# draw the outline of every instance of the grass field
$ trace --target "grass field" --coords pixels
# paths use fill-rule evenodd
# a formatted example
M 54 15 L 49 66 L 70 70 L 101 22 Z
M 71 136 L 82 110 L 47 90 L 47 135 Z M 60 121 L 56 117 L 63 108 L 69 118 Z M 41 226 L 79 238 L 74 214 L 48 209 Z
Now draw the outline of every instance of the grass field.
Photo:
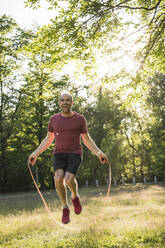
M 64 228 L 54 222 L 53 218 L 48 215 L 43 205 L 37 192 L 10 194 L 0 195 L 0 248 L 74 248 L 143 248 L 165 248 L 165 185 L 148 185 L 138 184 L 136 185 L 114 186 L 113 185 L 109 199 L 105 197 L 106 188 L 102 187 L 94 188 L 86 188 L 80 189 L 81 200 L 83 205 L 83 212 L 79 217 L 74 214 L 70 199 L 69 200 L 71 208 L 71 223 L 65 226 L 69 228 Z M 56 192 L 52 191 L 43 194 L 55 218 L 61 222 L 61 207 Z

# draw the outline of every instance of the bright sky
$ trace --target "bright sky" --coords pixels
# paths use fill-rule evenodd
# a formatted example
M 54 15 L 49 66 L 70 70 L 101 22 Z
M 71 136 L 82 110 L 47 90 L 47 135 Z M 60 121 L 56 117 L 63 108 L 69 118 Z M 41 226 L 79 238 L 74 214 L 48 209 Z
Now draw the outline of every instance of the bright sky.
M 50 19 L 55 17 L 55 10 L 48 10 L 49 5 L 48 4 L 45 0 L 42 0 L 41 3 L 42 3 L 41 8 L 39 8 L 36 10 L 30 9 L 29 7 L 25 7 L 24 0 L 1 0 L 0 3 L 0 16 L 4 14 L 9 15 L 14 19 L 15 19 L 18 24 L 23 28 L 31 28 L 33 24 L 34 25 L 38 24 L 39 25 L 44 25 L 48 24 Z

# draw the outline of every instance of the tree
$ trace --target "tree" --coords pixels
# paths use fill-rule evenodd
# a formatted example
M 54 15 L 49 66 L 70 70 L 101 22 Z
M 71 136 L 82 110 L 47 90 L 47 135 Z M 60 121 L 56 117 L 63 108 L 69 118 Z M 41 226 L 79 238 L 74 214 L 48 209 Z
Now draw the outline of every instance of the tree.
M 12 134 L 15 123 L 19 115 L 17 115 L 21 99 L 21 91 L 15 86 L 18 82 L 15 75 L 16 71 L 19 67 L 18 54 L 19 49 L 24 45 L 27 41 L 23 33 L 19 28 L 13 19 L 4 15 L 0 19 L 0 48 L 1 46 L 0 53 L 0 191 L 6 190 L 5 189 L 7 181 L 7 172 L 8 156 L 10 148 L 8 146 L 8 141 Z
M 55 80 L 53 74 L 45 70 L 42 65 L 45 58 L 38 54 L 34 55 L 32 52 L 32 57 L 29 61 L 29 67 L 28 71 L 24 76 L 25 81 L 22 87 L 21 86 L 22 96 L 21 105 L 19 109 L 19 119 L 17 125 L 17 140 L 21 145 L 17 154 L 24 151 L 24 155 L 26 154 L 22 160 L 25 165 L 26 165 L 28 157 L 32 151 L 36 149 L 44 138 L 46 136 L 48 124 L 49 119 L 54 113 L 59 112 L 58 100 L 61 89 L 67 88 L 69 81 L 68 79 L 64 77 L 60 80 Z M 36 174 L 39 178 L 39 183 L 42 188 L 48 188 L 52 187 L 51 172 L 51 159 L 48 160 L 46 156 L 51 157 L 52 150 L 48 149 L 38 160 L 37 167 L 35 167 Z M 14 145 L 17 146 L 17 144 Z
M 119 146 L 120 140 L 116 138 L 118 133 L 120 129 L 120 124 L 123 117 L 123 113 L 121 109 L 120 110 L 121 105 L 119 101 L 113 95 L 111 91 L 103 89 L 101 85 L 97 93 L 97 90 L 89 95 L 93 101 L 86 104 L 83 112 L 87 120 L 89 132 L 91 136 L 94 140 L 98 147 L 106 153 L 108 157 L 111 162 L 113 170 L 113 175 L 118 176 L 119 167 L 120 167 L 118 156 L 116 156 L 119 150 Z M 87 180 L 93 184 L 95 179 L 99 179 L 100 183 L 105 183 L 108 174 L 108 170 L 107 166 L 101 166 L 97 157 L 91 155 L 91 153 L 88 149 L 84 147 L 84 162 L 80 168 L 81 171 L 78 176 L 81 182 Z M 89 91 L 93 91 L 92 89 Z
M 92 56 L 94 47 L 104 46 L 102 45 L 107 39 L 111 42 L 113 39 L 115 34 L 123 30 L 123 26 L 131 25 L 134 27 L 134 31 L 143 30 L 141 38 L 145 44 L 140 54 L 143 62 L 153 50 L 157 53 L 157 58 L 163 59 L 161 53 L 164 49 L 165 11 L 165 4 L 164 0 L 144 1 L 139 0 L 133 1 L 128 0 L 122 1 L 111 0 L 105 1 L 96 0 L 90 1 L 86 0 L 76 1 L 78 0 L 57 1 L 47 0 L 51 5 L 54 8 L 58 10 L 58 14 L 48 27 L 41 28 L 41 34 L 39 38 L 38 38 L 48 53 L 52 55 L 52 62 L 56 61 L 60 54 L 60 59 L 64 60 L 75 57 L 85 60 Z M 32 0 L 27 0 L 25 4 L 36 8 L 40 1 Z M 44 48 L 40 46 L 40 50 Z M 135 21 L 135 16 L 138 17 Z M 130 20 L 128 22 L 128 16 Z
M 148 85 L 148 93 L 146 97 L 147 105 L 149 108 L 151 112 L 150 113 L 150 124 L 148 127 L 148 131 L 150 135 L 152 144 L 150 152 L 151 162 L 151 170 L 153 175 L 159 176 L 161 180 L 162 179 L 164 178 L 165 160 L 164 156 L 165 142 L 165 101 L 164 103 L 165 95 L 165 76 L 164 74 L 156 73 L 153 77 L 149 79 L 147 83 Z

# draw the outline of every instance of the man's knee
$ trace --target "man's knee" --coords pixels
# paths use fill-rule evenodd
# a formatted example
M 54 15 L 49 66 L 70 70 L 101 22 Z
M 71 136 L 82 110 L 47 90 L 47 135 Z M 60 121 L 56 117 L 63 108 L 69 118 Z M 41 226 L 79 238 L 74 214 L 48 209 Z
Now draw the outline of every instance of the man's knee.
M 74 175 L 70 174 L 66 174 L 65 177 L 65 181 L 67 185 L 72 185 L 75 180 L 75 179 Z
M 56 185 L 60 185 L 64 183 L 64 175 L 65 174 L 61 173 L 56 172 L 54 177 L 55 183 Z

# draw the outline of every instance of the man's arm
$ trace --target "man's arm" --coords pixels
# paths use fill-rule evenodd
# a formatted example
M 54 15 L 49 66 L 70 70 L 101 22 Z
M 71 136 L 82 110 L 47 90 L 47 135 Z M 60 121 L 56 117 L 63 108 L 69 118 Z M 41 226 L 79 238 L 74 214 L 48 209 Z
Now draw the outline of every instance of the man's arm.
M 85 133 L 87 134 L 81 134 L 81 136 L 86 147 L 97 156 L 102 164 L 109 163 L 107 156 L 98 148 L 93 140 L 90 136 L 89 133 Z
M 37 157 L 51 145 L 54 139 L 54 133 L 52 132 L 48 132 L 46 136 L 35 151 L 30 155 L 28 159 L 28 163 L 34 165 L 36 163 Z

